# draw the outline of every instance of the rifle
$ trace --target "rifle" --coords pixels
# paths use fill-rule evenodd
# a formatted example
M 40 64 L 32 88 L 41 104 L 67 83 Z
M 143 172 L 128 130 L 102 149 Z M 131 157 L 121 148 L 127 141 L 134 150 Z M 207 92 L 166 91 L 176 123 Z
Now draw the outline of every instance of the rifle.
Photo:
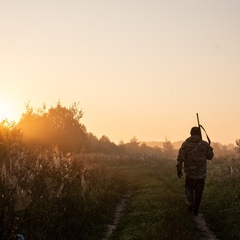
M 211 143 L 211 141 L 207 134 L 206 130 L 204 128 L 200 123 L 198 113 L 196 113 L 197 117 L 198 127 L 200 131 L 200 136 L 202 141 L 202 137 L 201 128 L 203 129 L 205 133 L 208 140 L 209 146 Z

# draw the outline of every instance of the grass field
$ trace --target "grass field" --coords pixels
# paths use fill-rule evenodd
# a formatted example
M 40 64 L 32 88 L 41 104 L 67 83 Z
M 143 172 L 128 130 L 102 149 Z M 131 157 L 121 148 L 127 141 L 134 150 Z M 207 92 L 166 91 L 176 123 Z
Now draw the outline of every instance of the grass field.
M 141 240 L 180 239 L 188 240 L 200 239 L 200 235 L 191 215 L 187 211 L 184 193 L 184 179 L 177 180 L 175 168 L 176 163 L 171 160 L 166 161 L 154 162 L 147 164 L 135 166 L 120 167 L 115 170 L 123 175 L 128 187 L 128 191 L 132 192 L 132 196 L 123 218 L 118 228 L 111 237 L 111 240 L 128 240 L 132 239 Z
M 46 240 L 50 239 L 67 240 L 75 239 L 88 240 L 99 240 L 103 237 L 108 225 L 113 223 L 115 209 L 121 201 L 124 195 L 131 193 L 124 214 L 109 240 L 182 240 L 197 240 L 202 238 L 202 234 L 198 229 L 193 218 L 187 210 L 186 199 L 184 191 L 184 178 L 178 179 L 176 175 L 176 161 L 172 160 L 142 158 L 129 156 L 94 155 L 71 155 L 65 156 L 53 149 L 53 151 L 45 152 L 30 152 L 18 154 L 13 153 L 7 161 L 3 162 L 0 171 L 0 240 L 16 239 L 17 234 L 21 234 L 28 240 Z M 202 202 L 200 209 L 210 227 L 217 235 L 219 239 L 235 240 L 240 239 L 240 234 L 238 224 L 240 217 L 239 198 L 240 194 L 238 185 L 240 174 L 239 161 L 229 162 L 216 160 L 209 167 L 209 175 L 207 179 Z

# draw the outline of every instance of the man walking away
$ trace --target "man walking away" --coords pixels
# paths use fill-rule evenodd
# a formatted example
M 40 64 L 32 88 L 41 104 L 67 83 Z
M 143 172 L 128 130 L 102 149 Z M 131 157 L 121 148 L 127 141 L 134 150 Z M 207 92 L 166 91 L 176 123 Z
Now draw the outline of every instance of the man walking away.
M 188 202 L 188 207 L 189 211 L 193 213 L 194 215 L 198 215 L 200 205 L 204 188 L 205 183 L 205 179 L 207 175 L 207 171 L 206 168 L 207 164 L 207 160 L 211 160 L 214 156 L 213 149 L 207 142 L 201 139 L 201 133 L 199 127 L 192 127 L 190 132 L 191 136 L 184 141 L 179 151 L 177 159 L 177 175 L 180 179 L 182 175 L 182 168 L 184 164 L 184 171 L 186 176 L 185 183 L 185 190 Z

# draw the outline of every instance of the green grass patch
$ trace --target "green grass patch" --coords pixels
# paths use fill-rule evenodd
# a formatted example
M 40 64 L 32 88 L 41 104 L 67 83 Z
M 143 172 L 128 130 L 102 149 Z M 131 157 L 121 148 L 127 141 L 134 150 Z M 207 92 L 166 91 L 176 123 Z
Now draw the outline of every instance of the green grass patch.
M 166 162 L 157 162 L 143 166 L 123 168 L 121 170 L 130 189 L 133 193 L 131 200 L 126 210 L 125 215 L 119 226 L 111 238 L 117 240 L 127 240 L 132 239 L 141 240 L 152 239 L 150 240 L 165 239 L 181 239 L 188 240 L 199 239 L 200 235 L 192 218 L 187 211 L 184 193 L 184 181 L 176 179 L 175 166 L 175 162 L 171 161 Z
M 221 239 L 235 240 L 240 238 L 239 219 L 240 221 L 240 191 L 239 184 L 240 176 L 221 175 L 221 174 L 210 178 L 206 185 L 204 197 L 202 203 L 202 207 L 206 220 L 208 224 L 213 230 L 217 236 Z

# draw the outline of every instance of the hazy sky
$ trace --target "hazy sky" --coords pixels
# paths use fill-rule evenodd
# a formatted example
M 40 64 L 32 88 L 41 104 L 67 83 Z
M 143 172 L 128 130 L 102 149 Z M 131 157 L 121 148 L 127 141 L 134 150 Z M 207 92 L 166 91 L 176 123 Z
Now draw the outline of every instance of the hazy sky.
M 15 120 L 20 118 L 28 101 L 33 108 L 41 107 L 45 102 L 48 108 L 60 100 L 63 106 L 69 107 L 73 102 L 80 102 L 80 106 L 85 113 L 82 120 L 88 131 L 93 133 L 98 137 L 105 135 L 117 144 L 121 139 L 127 143 L 134 135 L 141 141 L 157 140 L 161 141 L 167 138 L 171 141 L 183 140 L 189 136 L 190 128 L 197 124 L 196 113 L 199 112 L 201 123 L 206 129 L 212 141 L 227 144 L 240 138 L 240 93 L 240 0 L 234 0 L 124 0 L 43 0 L 39 1 L 27 0 L 0 0 L 0 113 Z

